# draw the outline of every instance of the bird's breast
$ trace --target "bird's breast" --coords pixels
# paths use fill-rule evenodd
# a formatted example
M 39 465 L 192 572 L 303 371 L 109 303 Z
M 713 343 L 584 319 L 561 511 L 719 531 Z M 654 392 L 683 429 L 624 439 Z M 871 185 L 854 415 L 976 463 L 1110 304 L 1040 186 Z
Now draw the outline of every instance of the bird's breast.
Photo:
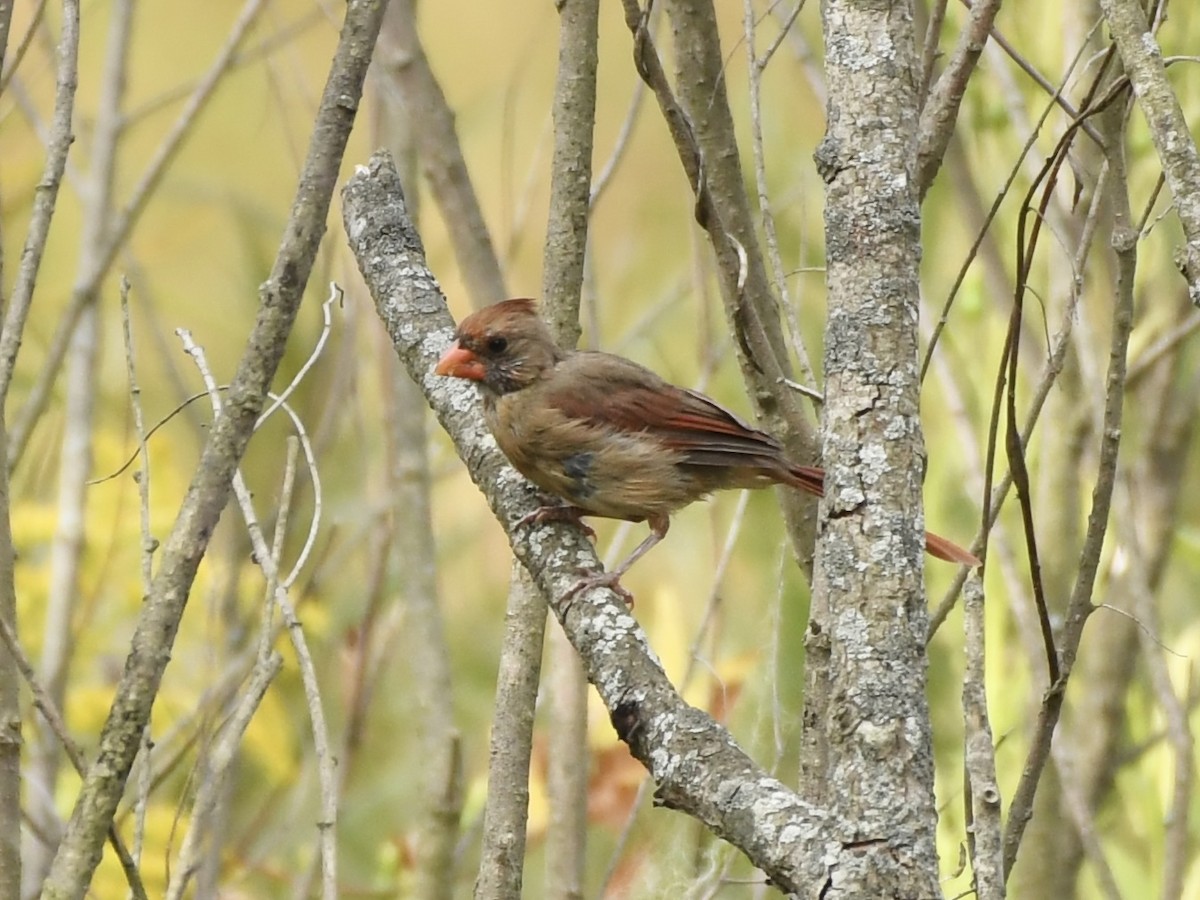
M 668 514 L 708 493 L 708 488 L 697 483 L 680 464 L 681 456 L 646 432 L 622 430 L 593 421 L 569 417 L 552 407 L 533 405 L 520 392 L 498 398 L 486 411 L 489 426 L 498 445 L 515 468 L 538 487 L 593 515 L 638 521 L 651 516 Z

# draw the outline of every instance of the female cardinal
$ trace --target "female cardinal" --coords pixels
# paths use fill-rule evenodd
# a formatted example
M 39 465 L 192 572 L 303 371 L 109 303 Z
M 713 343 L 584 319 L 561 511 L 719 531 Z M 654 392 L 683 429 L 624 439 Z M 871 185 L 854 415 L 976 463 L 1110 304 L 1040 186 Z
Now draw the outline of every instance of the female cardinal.
M 568 596 L 590 586 L 607 585 L 630 600 L 618 579 L 667 534 L 671 513 L 720 489 L 759 488 L 780 482 L 818 496 L 823 495 L 824 470 L 791 463 L 777 439 L 748 425 L 705 395 L 672 385 L 638 363 L 604 352 L 568 351 L 557 346 L 530 299 L 510 299 L 475 312 L 459 323 L 454 343 L 435 366 L 435 374 L 477 381 L 483 396 L 486 421 L 499 446 L 513 466 L 538 487 L 566 501 L 569 506 L 541 507 L 527 520 L 578 519 L 585 514 L 648 523 L 652 533 L 614 570 L 584 579 L 572 588 Z M 926 551 L 941 559 L 971 566 L 979 565 L 977 557 L 945 538 L 927 532 Z

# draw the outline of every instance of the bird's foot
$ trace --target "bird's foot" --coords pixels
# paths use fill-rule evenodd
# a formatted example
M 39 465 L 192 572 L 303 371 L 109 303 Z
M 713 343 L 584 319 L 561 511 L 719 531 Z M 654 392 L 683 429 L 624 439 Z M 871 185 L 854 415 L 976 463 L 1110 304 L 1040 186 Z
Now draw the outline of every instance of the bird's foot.
M 629 610 L 634 607 L 634 596 L 619 583 L 621 572 L 591 572 L 582 569 L 580 573 L 585 575 L 563 594 L 561 601 L 565 602 L 570 600 L 582 591 L 597 587 L 607 587 L 622 598 Z
M 593 540 L 597 537 L 595 531 L 581 519 L 586 514 L 584 510 L 573 506 L 557 504 L 558 505 L 542 505 L 516 522 L 514 527 L 521 527 L 527 525 L 553 521 L 573 523 L 582 529 L 587 536 Z

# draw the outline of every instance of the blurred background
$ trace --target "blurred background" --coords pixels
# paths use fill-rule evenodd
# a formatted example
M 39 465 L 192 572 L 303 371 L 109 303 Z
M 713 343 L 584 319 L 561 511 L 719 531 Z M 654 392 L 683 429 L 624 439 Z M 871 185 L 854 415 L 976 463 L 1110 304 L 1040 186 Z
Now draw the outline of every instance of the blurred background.
M 174 330 L 189 329 L 220 384 L 230 380 L 282 233 L 342 14 L 340 3 L 272 0 L 258 9 L 211 96 L 191 118 L 110 263 L 97 279 L 89 213 L 112 5 L 84 3 L 72 149 L 7 404 L 19 633 L 24 650 L 56 681 L 70 731 L 90 752 L 102 727 L 143 595 L 138 485 L 126 464 L 137 450 L 118 280 L 128 278 L 128 321 L 146 426 L 163 423 L 149 439 L 150 535 L 163 539 L 174 519 L 211 419 L 202 383 Z M 1132 113 L 1127 139 L 1134 213 L 1149 212 L 1140 251 L 1120 487 L 1096 599 L 1140 619 L 1102 608 L 1088 625 L 1047 801 L 1044 870 L 1033 834 L 1027 840 L 1030 885 L 1062 865 L 1055 833 L 1074 832 L 1079 896 L 1157 896 L 1179 769 L 1194 766 L 1194 749 L 1169 737 L 1195 718 L 1200 537 L 1191 421 L 1199 394 L 1196 323 L 1171 256 L 1181 237 L 1141 115 Z M 310 356 L 324 328 L 322 303 L 338 283 L 327 343 L 291 399 L 314 448 L 322 490 L 316 541 L 291 594 L 315 658 L 343 782 L 338 843 L 344 897 L 410 896 L 419 802 L 427 777 L 408 614 L 400 599 L 407 574 L 388 548 L 413 522 L 395 502 L 394 356 L 347 250 L 337 204 L 278 383 L 285 386 Z M 923 386 L 927 527 L 967 545 L 979 527 L 989 416 L 1011 299 L 1018 211 L 1033 177 L 1069 123 L 1046 92 L 992 44 L 966 94 L 953 147 L 924 205 L 924 334 L 935 324 L 996 198 L 1015 178 L 964 278 Z M 593 210 L 583 311 L 585 344 L 621 353 L 750 415 L 691 194 L 653 98 L 641 92 L 620 7 L 601 7 L 595 171 L 613 167 Z M 689 700 L 721 718 L 758 762 L 794 784 L 808 590 L 787 546 L 774 494 L 724 495 L 677 515 L 669 537 L 625 578 L 656 653 Z M 547 209 L 559 19 L 551 4 L 517 0 L 500 5 L 447 0 L 419 5 L 419 36 L 444 93 L 511 293 L 537 296 Z M 1040 543 L 1050 599 L 1066 602 L 1089 509 L 1107 356 L 1113 268 L 1103 244 L 1074 264 L 1097 162 L 1083 143 L 1061 180 L 1030 280 L 1020 400 L 1028 405 L 1072 296 L 1079 296 L 1066 364 L 1029 446 Z M 761 78 L 762 167 L 796 328 L 819 374 L 824 311 L 821 183 L 811 156 L 824 131 L 819 8 L 790 7 L 719 3 L 727 83 L 755 196 L 745 16 L 754 22 L 756 54 L 781 39 Z M 151 897 L 163 892 L 187 825 L 201 759 L 238 686 L 229 682 L 253 648 L 265 591 L 239 513 L 229 508 L 201 568 L 153 716 L 154 761 L 145 820 L 144 874 Z M 428 450 L 438 595 L 464 798 L 449 890 L 466 897 L 475 878 L 494 686 L 512 560 L 506 539 L 442 433 L 431 423 Z M 319 810 L 309 721 L 291 648 L 281 639 L 284 666 L 246 732 L 201 881 L 227 898 L 301 894 L 314 861 Z M 688 818 L 650 807 L 643 776 L 590 697 L 587 897 L 761 896 L 743 858 Z M 123 118 L 112 171 L 112 208 L 124 211 L 246 7 L 220 0 L 206 4 L 137 4 L 128 38 Z M 0 97 L 0 205 L 6 297 L 16 271 L 46 156 L 61 13 L 55 5 L 18 0 Z M 1044 687 L 1019 520 L 1012 504 L 1002 513 L 987 582 L 989 699 L 1003 794 L 1012 794 Z M 952 609 L 928 649 L 946 896 L 962 890 L 962 625 Z M 996 25 L 1036 70 L 1073 98 L 1104 47 L 1091 3 L 1051 2 L 1002 10 Z M 26 702 L 26 820 L 32 832 L 48 811 L 66 819 L 80 783 Z M 275 526 L 289 423 L 277 414 L 255 435 L 242 468 L 266 528 Z M 459 318 L 471 309 L 451 245 L 452 232 L 421 180 L 414 186 L 429 263 Z M 525 896 L 540 897 L 545 822 L 545 727 L 537 726 Z M 73 296 L 96 286 L 41 410 L 31 406 Z M 312 478 L 301 469 L 286 525 L 285 568 L 300 554 L 316 512 Z M 379 99 L 394 87 L 375 78 L 344 162 L 347 176 L 379 144 Z M 1159 37 L 1166 55 L 1192 53 L 1200 38 L 1200 9 L 1176 3 Z M 1169 70 L 1186 116 L 1200 122 L 1200 83 L 1193 58 Z M 611 561 L 644 535 L 643 527 L 597 522 L 598 550 Z M 1154 542 L 1155 562 L 1139 593 L 1120 580 L 1141 552 L 1122 526 Z M 926 572 L 931 609 L 943 606 L 955 569 L 933 561 Z M 107 854 L 91 895 L 124 897 L 125 879 Z M 1169 479 L 1157 466 L 1166 421 L 1184 430 Z M 1184 896 L 1200 897 L 1200 873 L 1188 853 Z M 963 13 L 949 5 L 942 39 L 951 47 Z M 1147 524 L 1140 517 L 1164 495 L 1169 512 Z M 1195 847 L 1195 796 L 1186 841 Z

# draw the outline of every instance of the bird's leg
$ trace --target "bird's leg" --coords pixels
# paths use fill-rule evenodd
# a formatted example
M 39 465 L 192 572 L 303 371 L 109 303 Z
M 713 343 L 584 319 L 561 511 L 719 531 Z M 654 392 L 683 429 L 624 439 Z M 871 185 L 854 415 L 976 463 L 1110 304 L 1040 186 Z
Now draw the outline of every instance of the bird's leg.
M 514 528 L 532 524 L 538 524 L 549 521 L 573 523 L 582 529 L 588 537 L 594 540 L 596 536 L 595 531 L 588 525 L 582 521 L 582 516 L 587 515 L 587 511 L 579 507 L 559 504 L 546 504 L 539 507 L 516 522 Z
M 574 584 L 563 596 L 564 601 L 572 597 L 583 590 L 595 587 L 604 586 L 619 594 L 631 609 L 634 604 L 634 596 L 619 583 L 619 579 L 630 569 L 632 565 L 665 537 L 669 528 L 669 517 L 665 515 L 648 517 L 647 521 L 651 532 L 620 565 L 608 572 L 593 573 Z

